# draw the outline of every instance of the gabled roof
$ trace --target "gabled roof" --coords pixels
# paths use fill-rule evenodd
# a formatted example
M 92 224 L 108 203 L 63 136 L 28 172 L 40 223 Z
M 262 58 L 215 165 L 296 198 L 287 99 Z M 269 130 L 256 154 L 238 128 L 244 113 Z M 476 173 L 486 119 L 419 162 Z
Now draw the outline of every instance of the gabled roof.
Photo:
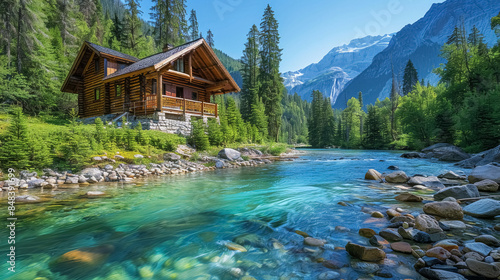
M 116 57 L 135 62 L 139 61 L 139 59 L 133 56 L 116 51 L 87 41 L 84 43 L 86 43 L 94 50 L 99 53 L 99 55 L 105 54 Z
M 140 60 L 135 63 L 128 66 L 114 73 L 109 75 L 103 79 L 105 81 L 120 76 L 128 74 L 152 67 L 155 67 L 154 71 L 155 70 L 176 59 L 186 53 L 186 50 L 190 50 L 202 44 L 204 40 L 202 39 L 197 39 L 174 48 L 165 52 L 159 53 L 145 58 Z

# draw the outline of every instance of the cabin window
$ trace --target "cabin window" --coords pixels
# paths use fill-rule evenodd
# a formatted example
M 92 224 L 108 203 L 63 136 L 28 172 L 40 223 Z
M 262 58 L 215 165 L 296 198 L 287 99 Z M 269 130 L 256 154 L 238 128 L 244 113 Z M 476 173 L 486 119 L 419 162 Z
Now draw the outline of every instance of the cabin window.
M 174 62 L 174 68 L 176 71 L 184 73 L 184 59 L 182 58 L 179 59 Z
M 122 92 L 122 85 L 120 84 L 115 84 L 115 91 L 116 97 L 117 97 L 121 96 Z
M 184 88 L 182 87 L 176 87 L 176 97 L 180 98 L 184 98 Z
M 100 69 L 98 68 L 100 67 L 99 63 L 99 59 L 94 59 L 94 63 L 95 73 L 98 73 Z
M 192 100 L 198 100 L 198 93 L 196 92 L 192 92 Z
M 167 84 L 165 83 L 163 83 L 162 94 L 163 95 L 167 95 Z
M 100 98 L 100 88 L 95 88 L 94 90 L 95 100 L 99 100 Z
M 156 79 L 152 79 L 152 95 L 156 95 L 157 91 L 157 83 Z

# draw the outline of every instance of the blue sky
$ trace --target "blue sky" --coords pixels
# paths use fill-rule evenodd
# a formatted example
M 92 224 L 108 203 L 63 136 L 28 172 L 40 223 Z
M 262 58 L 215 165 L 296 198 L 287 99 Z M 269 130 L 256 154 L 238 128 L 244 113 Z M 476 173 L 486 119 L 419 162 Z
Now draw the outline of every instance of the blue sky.
M 201 32 L 206 35 L 208 29 L 213 30 L 215 41 L 215 47 L 235 58 L 240 58 L 246 41 L 246 35 L 253 24 L 259 25 L 266 5 L 270 4 L 275 12 L 278 21 L 281 38 L 280 46 L 283 50 L 281 72 L 298 70 L 312 63 L 317 62 L 334 47 L 348 43 L 350 40 L 368 35 L 378 35 L 396 32 L 406 25 L 414 22 L 423 17 L 433 3 L 439 3 L 445 1 L 427 0 L 311 0 L 307 1 L 299 0 L 187 0 L 188 15 L 191 9 L 196 9 Z M 143 17 L 147 18 L 152 4 L 150 0 L 141 0 Z

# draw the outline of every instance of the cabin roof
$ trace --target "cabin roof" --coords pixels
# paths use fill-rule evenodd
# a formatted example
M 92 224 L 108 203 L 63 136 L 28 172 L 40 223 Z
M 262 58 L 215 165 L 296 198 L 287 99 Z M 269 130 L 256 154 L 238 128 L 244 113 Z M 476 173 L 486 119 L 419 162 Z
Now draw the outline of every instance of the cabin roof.
M 139 59 L 133 56 L 116 51 L 99 45 L 86 41 L 87 44 L 93 49 L 101 55 L 102 54 L 107 54 L 116 57 L 121 58 L 135 62 L 139 61 Z
M 174 48 L 165 52 L 159 53 L 142 59 L 114 73 L 109 75 L 103 79 L 105 81 L 113 78 L 131 73 L 138 71 L 161 64 L 160 67 L 173 60 L 177 58 L 176 54 L 184 53 L 183 50 L 190 49 L 194 46 L 199 46 L 203 41 L 203 39 L 197 39 Z

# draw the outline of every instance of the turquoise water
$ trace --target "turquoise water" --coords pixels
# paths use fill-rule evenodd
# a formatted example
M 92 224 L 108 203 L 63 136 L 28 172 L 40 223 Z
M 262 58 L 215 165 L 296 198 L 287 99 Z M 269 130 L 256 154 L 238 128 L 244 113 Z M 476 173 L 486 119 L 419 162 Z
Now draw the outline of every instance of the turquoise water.
M 2 260 L 0 279 L 34 279 L 41 276 L 50 279 L 178 279 L 239 279 L 243 274 L 259 279 L 317 279 L 319 274 L 329 270 L 319 263 L 319 259 L 334 260 L 348 264 L 350 259 L 342 248 L 350 241 L 368 244 L 366 239 L 358 235 L 359 228 L 366 227 L 382 229 L 387 221 L 371 219 L 369 214 L 362 212 L 362 206 L 382 211 L 388 207 L 402 207 L 411 212 L 421 208 L 410 204 L 400 205 L 393 199 L 398 189 L 363 180 L 364 175 L 370 167 L 386 173 L 388 165 L 396 165 L 409 174 L 437 175 L 447 170 L 458 170 L 449 164 L 419 159 L 410 160 L 399 158 L 399 152 L 334 150 L 306 150 L 306 154 L 293 162 L 281 162 L 270 165 L 157 178 L 134 184 L 97 185 L 75 189 L 56 190 L 33 194 L 48 198 L 48 202 L 40 204 L 19 205 L 16 233 L 16 275 L 7 273 L 7 264 Z M 61 255 L 72 250 L 96 246 L 106 246 L 99 258 L 92 266 L 69 269 L 52 263 Z M 395 279 L 418 278 L 412 268 L 415 258 L 390 252 L 383 268 L 389 270 Z M 301 230 L 314 237 L 327 240 L 326 249 L 313 252 L 304 251 L 303 238 L 294 230 Z M 366 276 L 363 272 L 346 267 L 336 270 L 345 280 Z M 82 195 L 92 189 L 106 191 L 108 197 L 87 200 Z M 230 251 L 223 245 L 234 240 L 244 244 L 248 252 Z M 341 201 L 349 203 L 347 207 L 337 205 Z M 1 244 L 2 256 L 6 248 L 5 243 Z M 339 225 L 351 231 L 336 229 Z

